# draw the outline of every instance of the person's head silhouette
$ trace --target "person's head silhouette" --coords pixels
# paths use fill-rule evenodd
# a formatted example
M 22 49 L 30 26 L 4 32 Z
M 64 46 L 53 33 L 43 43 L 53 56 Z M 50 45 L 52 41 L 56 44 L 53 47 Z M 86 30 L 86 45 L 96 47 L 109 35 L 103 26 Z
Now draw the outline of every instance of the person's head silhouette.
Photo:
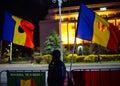
M 54 50 L 52 53 L 53 60 L 54 59 L 60 59 L 61 54 L 59 50 Z

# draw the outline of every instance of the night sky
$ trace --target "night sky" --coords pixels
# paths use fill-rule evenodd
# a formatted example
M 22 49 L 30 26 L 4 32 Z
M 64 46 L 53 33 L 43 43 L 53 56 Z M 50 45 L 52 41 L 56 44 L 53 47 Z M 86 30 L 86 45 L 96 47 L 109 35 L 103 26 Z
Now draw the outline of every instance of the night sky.
M 38 34 L 39 30 L 38 32 L 39 29 L 38 24 L 40 20 L 44 20 L 44 19 L 48 12 L 48 9 L 52 8 L 56 8 L 58 7 L 57 3 L 52 3 L 52 0 L 0 0 L 0 35 L 2 31 L 1 30 L 3 29 L 1 29 L 3 25 L 3 19 L 4 15 L 3 14 L 4 10 L 7 10 L 14 15 L 22 18 L 27 20 L 31 22 L 35 25 L 34 36 L 34 42 L 35 46 L 39 46 L 39 32 Z M 69 0 L 66 2 L 64 2 L 62 6 L 64 7 L 67 6 L 72 6 L 79 5 L 81 1 L 85 4 L 89 4 L 100 3 L 108 2 L 119 1 L 117 0 Z

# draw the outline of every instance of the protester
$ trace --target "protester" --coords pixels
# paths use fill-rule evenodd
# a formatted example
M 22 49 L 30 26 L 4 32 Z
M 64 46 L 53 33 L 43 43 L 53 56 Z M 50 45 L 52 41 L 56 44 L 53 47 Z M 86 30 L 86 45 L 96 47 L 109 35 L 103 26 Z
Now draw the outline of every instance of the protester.
M 48 70 L 48 76 L 47 80 L 48 82 L 48 86 L 64 86 L 64 82 L 66 77 L 66 68 L 64 63 L 60 60 L 61 54 L 59 50 L 54 50 L 52 53 L 52 59 L 49 65 Z

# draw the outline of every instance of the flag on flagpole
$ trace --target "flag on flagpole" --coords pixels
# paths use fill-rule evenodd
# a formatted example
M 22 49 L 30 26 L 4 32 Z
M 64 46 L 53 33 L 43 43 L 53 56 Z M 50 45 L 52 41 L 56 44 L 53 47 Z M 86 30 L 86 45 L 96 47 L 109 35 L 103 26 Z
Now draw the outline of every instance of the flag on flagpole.
M 76 37 L 80 38 L 84 40 L 88 40 L 93 42 L 91 43 L 95 43 L 105 47 L 112 50 L 117 52 L 118 44 L 118 37 L 117 37 L 115 29 L 113 25 L 109 23 L 104 19 L 98 15 L 82 3 L 81 2 L 80 7 L 78 21 L 76 33 Z
M 3 32 L 2 39 L 9 42 L 13 42 L 15 44 L 22 45 L 20 46 L 25 46 L 31 48 L 35 47 L 34 46 L 33 41 L 33 35 L 34 25 L 30 22 L 28 21 L 13 15 L 7 11 L 5 11 L 4 14 L 4 21 Z

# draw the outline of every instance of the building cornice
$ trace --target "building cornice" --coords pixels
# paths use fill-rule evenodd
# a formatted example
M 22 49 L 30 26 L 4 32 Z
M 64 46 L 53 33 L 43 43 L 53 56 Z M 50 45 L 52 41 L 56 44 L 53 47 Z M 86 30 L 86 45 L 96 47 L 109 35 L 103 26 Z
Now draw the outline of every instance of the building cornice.
M 115 6 L 119 6 L 120 8 L 120 2 L 110 2 L 108 3 L 104 3 L 94 4 L 90 4 L 86 5 L 87 7 L 93 9 L 94 8 L 107 7 L 112 7 L 110 6 L 114 7 L 112 6 L 116 7 L 117 10 L 117 7 Z M 79 10 L 80 6 L 72 6 L 68 7 L 62 7 L 62 11 L 68 11 L 69 8 L 69 11 L 73 10 L 77 10 L 75 11 Z M 52 8 L 54 9 L 49 9 L 49 13 L 48 11 L 49 14 L 54 14 L 58 13 L 58 8 Z

